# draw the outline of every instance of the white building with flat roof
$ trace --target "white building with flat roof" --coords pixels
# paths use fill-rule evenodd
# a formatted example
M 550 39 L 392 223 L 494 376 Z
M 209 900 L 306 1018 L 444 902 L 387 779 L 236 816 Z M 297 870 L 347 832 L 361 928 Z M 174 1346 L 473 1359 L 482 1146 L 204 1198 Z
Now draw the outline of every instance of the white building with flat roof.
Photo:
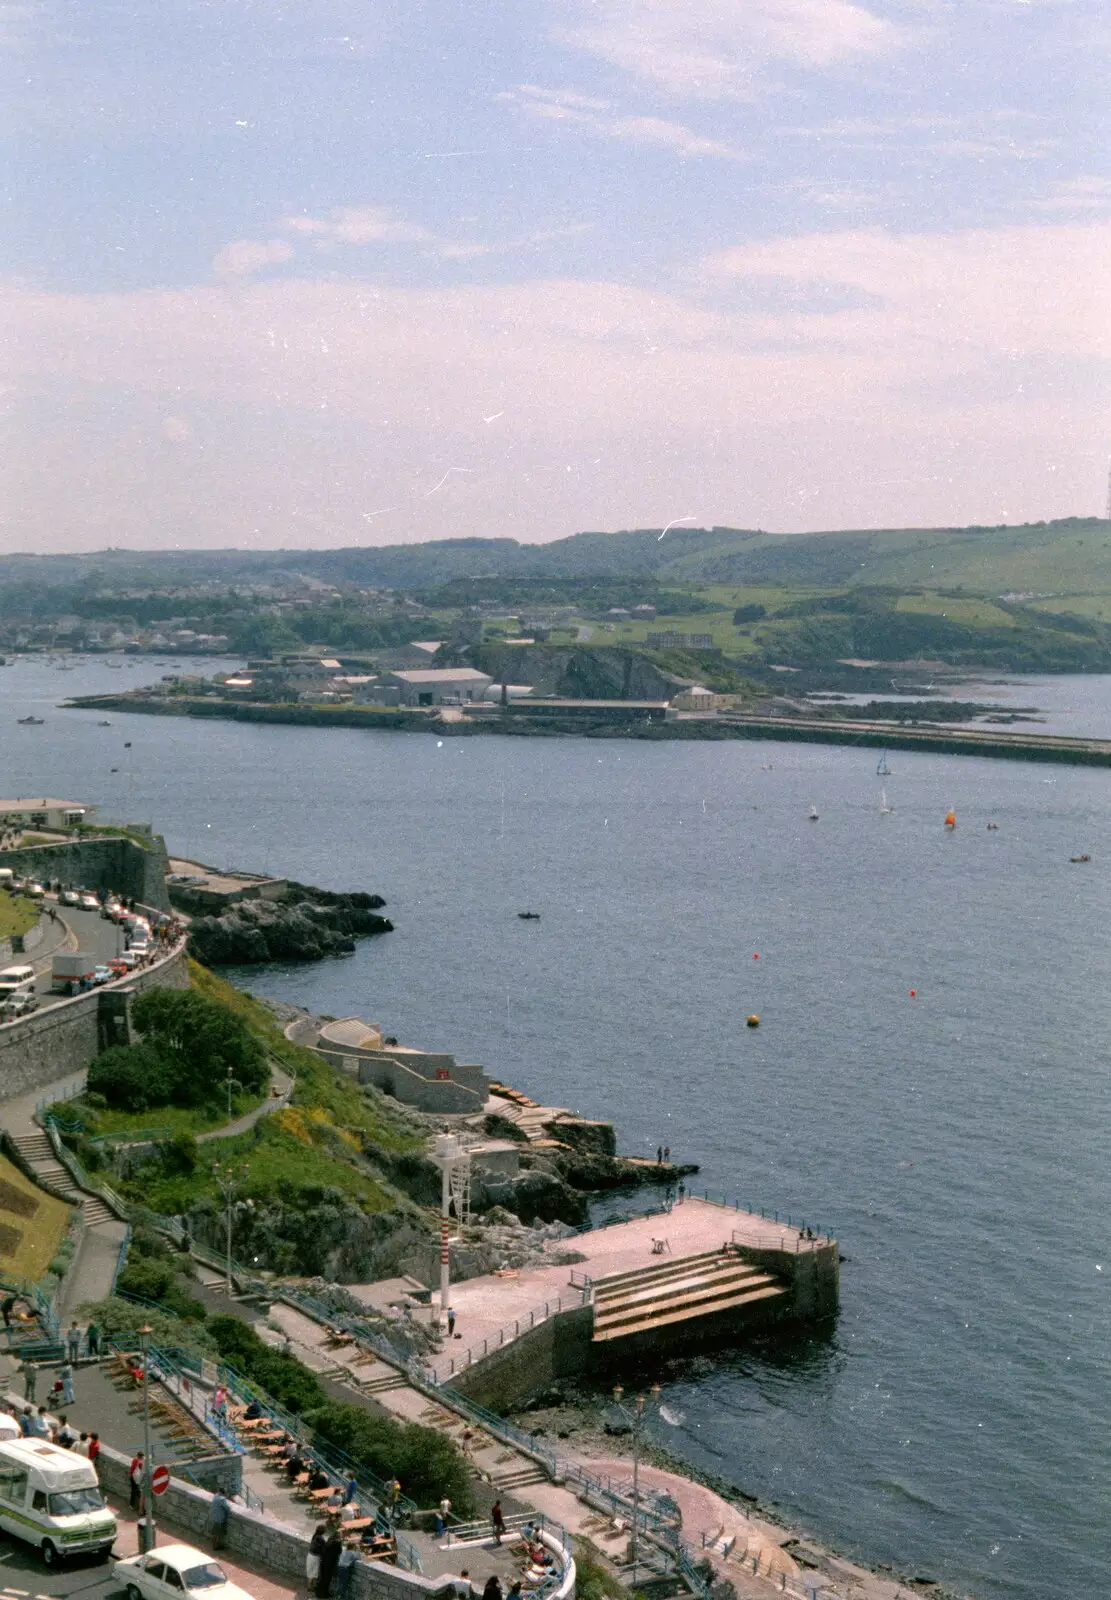
M 457 705 L 482 700 L 486 690 L 493 681 L 491 676 L 469 667 L 454 668 L 402 670 L 389 673 L 385 682 L 398 688 L 402 705 L 415 706 Z
M 47 797 L 39 798 L 20 798 L 14 799 L 0 799 L 0 821 L 18 826 L 57 829 L 70 828 L 92 820 L 98 808 L 94 805 Z

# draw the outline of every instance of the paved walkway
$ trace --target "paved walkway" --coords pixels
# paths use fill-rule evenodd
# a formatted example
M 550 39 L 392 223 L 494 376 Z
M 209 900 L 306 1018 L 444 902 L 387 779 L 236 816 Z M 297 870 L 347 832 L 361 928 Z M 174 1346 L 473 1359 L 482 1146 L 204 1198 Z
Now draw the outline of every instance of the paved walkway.
M 270 1066 L 271 1084 L 271 1096 L 252 1110 L 220 1127 L 197 1135 L 196 1140 L 198 1144 L 220 1139 L 229 1138 L 249 1130 L 264 1116 L 279 1108 L 277 1102 L 288 1096 L 293 1087 L 294 1079 L 271 1060 Z
M 111 1295 L 122 1245 L 127 1232 L 127 1224 L 114 1219 L 85 1229 L 75 1262 L 67 1278 L 64 1293 L 59 1310 L 63 1321 L 74 1316 L 78 1307 L 85 1303 L 102 1300 Z

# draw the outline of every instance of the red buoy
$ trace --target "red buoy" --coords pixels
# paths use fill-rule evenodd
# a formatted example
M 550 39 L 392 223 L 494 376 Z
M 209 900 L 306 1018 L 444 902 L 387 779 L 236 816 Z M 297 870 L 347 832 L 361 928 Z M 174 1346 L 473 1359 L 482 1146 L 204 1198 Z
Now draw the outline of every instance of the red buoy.
M 754 953 L 753 958 L 754 960 L 758 960 L 760 959 L 759 954 L 760 953 Z
M 909 992 L 911 997 L 913 998 L 917 996 L 917 992 L 916 989 L 911 989 Z

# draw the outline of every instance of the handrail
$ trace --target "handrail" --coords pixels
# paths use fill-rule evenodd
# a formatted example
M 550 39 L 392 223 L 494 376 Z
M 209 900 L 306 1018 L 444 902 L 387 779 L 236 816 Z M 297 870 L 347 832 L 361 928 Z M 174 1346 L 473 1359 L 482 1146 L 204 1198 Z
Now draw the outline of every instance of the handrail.
M 578 1309 L 589 1303 L 590 1289 L 586 1286 L 591 1282 L 587 1279 L 580 1289 L 579 1296 L 565 1307 L 562 1296 L 558 1296 L 554 1302 L 548 1301 L 541 1307 L 537 1307 L 499 1329 L 481 1342 L 481 1346 L 468 1346 L 459 1356 L 451 1355 L 447 1376 L 452 1377 L 495 1351 L 502 1348 L 564 1310 Z
M 119 1279 L 126 1265 L 132 1234 L 132 1229 L 129 1222 L 125 1228 L 125 1233 L 120 1245 L 113 1277 L 110 1295 L 116 1295 L 121 1292 L 118 1288 Z

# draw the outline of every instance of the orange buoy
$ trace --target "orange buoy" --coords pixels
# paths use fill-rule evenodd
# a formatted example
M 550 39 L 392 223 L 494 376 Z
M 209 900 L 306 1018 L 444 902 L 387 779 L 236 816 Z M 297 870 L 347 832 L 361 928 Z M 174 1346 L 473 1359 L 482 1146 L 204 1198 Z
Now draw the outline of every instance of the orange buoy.
M 918 995 L 916 989 L 912 989 L 908 992 L 910 993 L 910 997 L 914 998 Z
M 756 1014 L 750 1014 L 746 1019 L 746 1026 L 754 1029 L 760 1027 L 760 1017 Z
M 753 955 L 753 959 L 755 960 L 759 960 L 760 958 L 759 953 L 754 953 Z
M 951 829 L 955 828 L 956 824 L 956 819 L 954 810 L 950 809 L 947 813 L 944 822 L 945 827 Z

